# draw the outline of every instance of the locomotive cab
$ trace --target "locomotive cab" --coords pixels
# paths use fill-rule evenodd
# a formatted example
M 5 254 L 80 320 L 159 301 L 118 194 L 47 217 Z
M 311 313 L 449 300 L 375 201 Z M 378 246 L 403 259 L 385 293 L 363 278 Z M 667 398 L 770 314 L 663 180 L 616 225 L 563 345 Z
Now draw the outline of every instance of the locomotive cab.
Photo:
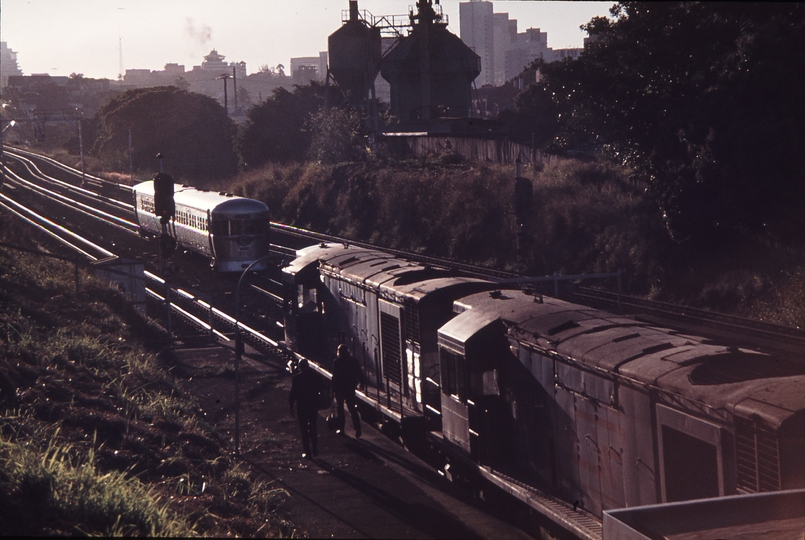
M 459 317 L 443 326 L 439 331 L 439 351 L 441 363 L 443 430 L 446 439 L 459 447 L 476 462 L 499 470 L 507 468 L 512 461 L 511 446 L 505 443 L 514 433 L 513 411 L 516 404 L 506 389 L 509 385 L 504 381 L 510 378 L 509 367 L 515 360 L 505 339 L 505 328 L 501 320 L 482 317 Z
M 282 268 L 285 338 L 285 343 L 291 349 L 304 356 L 321 362 L 327 358 L 327 341 L 324 335 L 324 324 L 323 317 L 324 309 L 323 300 L 325 291 L 318 274 L 319 263 L 317 253 L 298 257 L 288 266 Z
M 213 266 L 224 271 L 239 271 L 247 267 L 263 253 L 269 253 L 269 210 L 265 204 L 256 200 L 237 198 L 218 204 L 210 211 L 210 239 L 213 255 Z M 258 263 L 259 269 L 265 269 L 265 264 Z

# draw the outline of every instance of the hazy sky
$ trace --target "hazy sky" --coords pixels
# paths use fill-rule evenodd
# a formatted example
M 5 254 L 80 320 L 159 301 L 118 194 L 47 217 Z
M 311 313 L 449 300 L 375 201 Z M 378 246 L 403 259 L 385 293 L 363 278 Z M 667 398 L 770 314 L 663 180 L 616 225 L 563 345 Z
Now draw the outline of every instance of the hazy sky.
M 43 73 L 66 76 L 74 72 L 95 78 L 116 78 L 120 70 L 121 41 L 123 70 L 134 68 L 160 70 L 169 62 L 182 63 L 188 71 L 214 48 L 229 61 L 246 61 L 248 73 L 256 72 L 261 65 L 275 66 L 282 63 L 289 74 L 290 57 L 316 56 L 327 49 L 327 37 L 341 26 L 341 11 L 349 9 L 347 0 L 0 0 L 0 37 L 18 56 L 18 63 L 24 74 Z M 534 26 L 548 32 L 548 45 L 553 48 L 582 47 L 584 34 L 578 27 L 596 16 L 606 16 L 614 2 L 567 2 L 523 0 L 493 1 L 495 13 L 506 12 L 518 21 L 518 32 Z M 359 0 L 359 8 L 375 15 L 404 15 L 417 0 Z M 459 36 L 459 0 L 442 0 L 441 4 L 449 19 L 448 29 Z

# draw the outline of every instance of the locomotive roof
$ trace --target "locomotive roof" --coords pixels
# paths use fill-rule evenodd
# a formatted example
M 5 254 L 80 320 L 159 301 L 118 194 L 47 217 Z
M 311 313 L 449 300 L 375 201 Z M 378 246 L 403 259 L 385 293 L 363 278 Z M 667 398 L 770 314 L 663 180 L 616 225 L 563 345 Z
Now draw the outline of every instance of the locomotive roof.
M 453 275 L 450 271 L 444 268 L 432 267 L 404 259 L 376 250 L 340 244 L 320 244 L 297 251 L 297 258 L 287 267 L 282 270 L 288 274 L 295 275 L 314 266 L 325 272 L 347 281 L 374 289 L 388 296 L 419 301 L 426 297 L 435 297 L 443 295 L 457 296 L 459 290 L 467 293 L 490 288 L 494 285 L 484 280 Z
M 194 187 L 185 185 L 176 185 L 174 189 L 174 200 L 177 206 L 182 206 L 204 211 L 210 210 L 215 216 L 227 219 L 243 219 L 242 214 L 266 213 L 270 210 L 265 203 L 256 200 L 218 192 L 198 189 Z M 154 190 L 153 181 L 145 181 L 131 188 L 136 192 L 154 196 Z
M 538 349 L 554 352 L 571 361 L 577 362 L 599 372 L 608 372 L 663 389 L 712 406 L 743 414 L 760 416 L 773 425 L 778 425 L 797 411 L 805 410 L 805 366 L 766 354 L 714 344 L 702 337 L 687 335 L 605 312 L 546 297 L 540 303 L 538 298 L 519 291 L 507 290 L 468 296 L 454 303 L 454 308 L 459 314 L 439 330 L 439 342 L 463 352 L 469 340 L 488 326 L 499 321 L 505 325 L 510 338 Z

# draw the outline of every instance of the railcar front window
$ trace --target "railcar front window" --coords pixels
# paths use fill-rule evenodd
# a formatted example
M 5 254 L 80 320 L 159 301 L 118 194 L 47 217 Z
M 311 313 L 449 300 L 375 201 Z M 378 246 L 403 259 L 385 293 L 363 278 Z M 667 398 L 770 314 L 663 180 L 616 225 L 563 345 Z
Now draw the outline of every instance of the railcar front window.
M 256 219 L 254 220 L 214 220 L 212 223 L 212 232 L 217 235 L 224 236 L 257 235 L 264 234 L 267 229 L 267 220 L 263 219 Z
M 266 220 L 262 219 L 255 219 L 253 220 L 246 220 L 244 223 L 244 228 L 245 234 L 250 235 L 256 235 L 263 234 L 266 229 Z

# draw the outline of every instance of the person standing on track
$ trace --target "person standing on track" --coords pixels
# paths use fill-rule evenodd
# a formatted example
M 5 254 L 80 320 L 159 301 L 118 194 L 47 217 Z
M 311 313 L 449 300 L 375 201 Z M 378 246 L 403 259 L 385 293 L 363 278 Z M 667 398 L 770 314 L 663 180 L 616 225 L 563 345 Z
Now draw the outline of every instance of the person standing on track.
M 297 402 L 297 415 L 301 431 L 303 450 L 303 458 L 309 458 L 318 454 L 317 439 L 318 398 L 321 387 L 318 375 L 310 367 L 307 359 L 301 359 L 298 366 L 299 372 L 293 376 L 291 389 L 289 395 L 289 406 L 292 415 L 294 402 Z
M 345 401 L 352 418 L 356 438 L 360 438 L 362 433 L 360 417 L 357 408 L 357 398 L 354 392 L 359 384 L 364 385 L 364 376 L 358 360 L 352 356 L 346 344 L 340 344 L 337 349 L 337 355 L 333 363 L 332 374 L 332 385 L 336 400 L 338 424 L 337 433 L 344 434 L 345 427 L 344 406 Z

